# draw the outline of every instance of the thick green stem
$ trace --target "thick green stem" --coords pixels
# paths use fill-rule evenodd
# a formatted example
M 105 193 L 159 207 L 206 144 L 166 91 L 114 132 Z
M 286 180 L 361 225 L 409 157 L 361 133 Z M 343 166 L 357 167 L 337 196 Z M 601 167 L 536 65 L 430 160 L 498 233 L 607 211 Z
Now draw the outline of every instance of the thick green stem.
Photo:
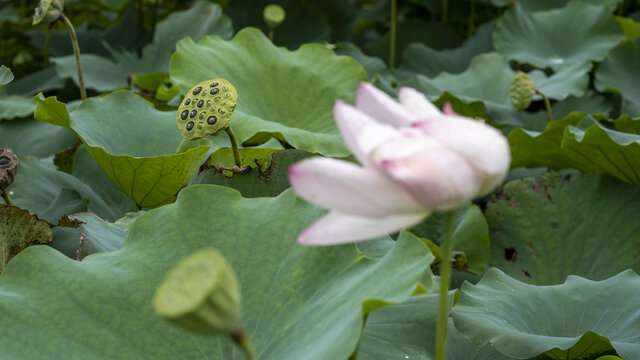
M 48 68 L 49 64 L 50 45 L 51 41 L 51 29 L 49 26 L 46 31 L 45 43 L 44 54 L 44 68 Z
M 239 150 L 237 142 L 237 140 L 233 131 L 230 127 L 231 126 L 227 126 L 225 129 L 229 137 L 232 147 L 232 149 L 234 157 L 234 161 L 236 166 L 240 167 L 242 166 L 241 164 Z
M 78 73 L 78 79 L 80 87 L 81 97 L 82 100 L 86 100 L 87 96 L 83 78 L 82 68 L 81 64 L 79 44 L 75 30 L 72 24 L 66 16 L 62 13 L 60 17 L 65 23 L 69 30 L 71 38 L 77 65 Z
M 451 270 L 451 255 L 453 246 L 454 212 L 452 211 L 447 213 L 443 238 L 442 250 L 440 266 L 440 281 L 439 312 L 436 333 L 436 360 L 445 360 L 445 348 L 447 331 L 448 309 L 448 295 Z
M 475 0 L 470 0 L 470 11 L 468 29 L 468 37 L 472 37 L 475 31 L 475 21 L 474 23 L 475 15 Z
M 10 196 L 8 191 L 4 190 L 2 190 L 2 196 L 5 201 L 6 204 L 10 206 L 14 206 L 14 204 Z
M 441 4 L 442 10 L 442 17 L 441 22 L 444 24 L 448 23 L 447 22 L 448 1 L 449 0 L 442 0 Z
M 395 57 L 396 35 L 397 9 L 397 0 L 391 0 L 391 23 L 390 36 L 389 59 L 389 65 L 392 70 L 395 66 Z
M 551 122 L 552 120 L 552 112 L 549 98 L 545 94 L 538 90 L 535 91 L 543 97 L 545 106 L 547 113 L 548 122 Z

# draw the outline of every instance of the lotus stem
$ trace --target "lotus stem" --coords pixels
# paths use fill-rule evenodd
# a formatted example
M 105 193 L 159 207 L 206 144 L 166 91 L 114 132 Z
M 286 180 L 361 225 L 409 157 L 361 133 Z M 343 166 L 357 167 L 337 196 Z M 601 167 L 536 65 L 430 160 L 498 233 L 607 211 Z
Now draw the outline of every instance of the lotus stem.
M 470 13 L 469 18 L 468 33 L 468 37 L 472 37 L 475 31 L 474 19 L 475 17 L 475 0 L 470 0 Z
M 268 35 L 269 40 L 273 43 L 274 43 L 274 30 L 273 28 L 269 28 Z
M 239 167 L 243 166 L 241 164 L 239 150 L 237 142 L 237 140 L 233 131 L 230 127 L 231 126 L 227 126 L 225 129 L 229 137 L 232 147 L 235 165 Z
M 551 122 L 552 120 L 552 112 L 549 98 L 544 93 L 539 90 L 537 90 L 535 91 L 543 97 L 545 106 L 547 113 L 548 122 Z
M 449 0 L 442 0 L 441 4 L 442 10 L 442 18 L 441 20 L 442 24 L 446 24 L 447 22 L 448 1 Z
M 440 284 L 439 311 L 436 332 L 436 360 L 445 360 L 445 351 L 448 317 L 448 295 L 451 272 L 451 256 L 453 245 L 453 233 L 455 220 L 453 211 L 449 211 L 446 216 L 440 265 Z
M 232 340 L 241 348 L 247 360 L 253 360 L 255 357 L 252 345 L 246 333 L 243 328 L 239 328 L 234 331 L 231 335 Z
M 77 65 L 78 73 L 78 79 L 80 87 L 81 97 L 83 101 L 87 99 L 86 89 L 84 83 L 81 62 L 79 45 L 76 33 L 74 28 L 72 24 L 66 16 L 61 12 L 60 18 L 64 21 L 68 28 L 70 33 L 71 38 Z
M 395 57 L 396 37 L 396 33 L 397 11 L 397 0 L 391 0 L 391 23 L 390 36 L 389 59 L 389 65 L 392 70 L 395 66 Z
M 5 201 L 5 203 L 9 206 L 14 206 L 14 204 L 10 196 L 8 191 L 4 190 L 2 190 L 2 196 Z
M 50 47 L 51 39 L 51 26 L 49 26 L 46 31 L 45 43 L 44 54 L 44 60 L 43 58 L 44 64 L 44 68 L 48 68 L 49 64 Z

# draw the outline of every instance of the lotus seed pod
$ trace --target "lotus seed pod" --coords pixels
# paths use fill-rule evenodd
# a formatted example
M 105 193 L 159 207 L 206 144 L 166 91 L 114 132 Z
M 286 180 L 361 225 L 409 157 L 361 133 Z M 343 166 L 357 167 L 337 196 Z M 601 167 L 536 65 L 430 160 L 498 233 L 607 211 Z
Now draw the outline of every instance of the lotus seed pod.
M 0 148 L 0 194 L 5 189 L 13 182 L 18 169 L 19 162 L 17 156 L 13 153 L 11 149 Z
M 529 107 L 531 103 L 536 90 L 533 80 L 525 73 L 518 70 L 512 79 L 510 87 L 510 100 L 514 109 L 518 111 L 523 110 Z
M 237 102 L 238 96 L 236 89 L 231 83 L 223 79 L 215 79 L 206 81 L 200 83 L 191 89 L 186 95 L 178 109 L 176 118 L 179 130 L 186 139 L 195 140 L 202 138 L 208 135 L 215 135 L 219 132 L 227 127 L 231 118 Z
M 32 25 L 36 25 L 40 23 L 51 23 L 55 21 L 59 18 L 62 13 L 64 6 L 64 0 L 40 0 L 37 5 L 33 16 Z
M 285 10 L 279 5 L 275 4 L 270 4 L 264 8 L 263 14 L 264 20 L 268 27 L 272 29 L 276 28 L 278 26 L 285 20 L 286 14 Z
M 181 326 L 197 332 L 213 334 L 230 333 L 240 326 L 240 293 L 239 286 L 235 273 L 231 267 L 219 252 L 213 249 L 204 249 L 192 254 L 182 260 L 170 271 L 156 291 L 153 300 L 153 306 L 157 314 Z

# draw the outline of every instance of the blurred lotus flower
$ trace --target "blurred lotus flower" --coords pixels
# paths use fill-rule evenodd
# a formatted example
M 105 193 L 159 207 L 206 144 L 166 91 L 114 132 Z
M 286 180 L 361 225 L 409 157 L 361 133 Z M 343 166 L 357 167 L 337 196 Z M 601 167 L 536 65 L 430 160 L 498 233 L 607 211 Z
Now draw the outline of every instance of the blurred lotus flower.
M 457 115 L 447 103 L 443 113 L 425 98 L 423 94 L 411 88 L 400 88 L 398 96 L 398 103 L 371 84 L 360 83 L 355 107 L 338 100 L 334 108 L 334 115 L 345 142 L 362 166 L 331 158 L 312 158 L 289 167 L 289 178 L 295 192 L 304 199 L 331 211 L 308 228 L 298 238 L 299 243 L 309 245 L 329 245 L 370 239 L 417 224 L 435 210 L 452 210 L 471 199 L 488 194 L 504 180 L 510 164 L 510 151 L 506 138 L 497 130 L 481 122 Z

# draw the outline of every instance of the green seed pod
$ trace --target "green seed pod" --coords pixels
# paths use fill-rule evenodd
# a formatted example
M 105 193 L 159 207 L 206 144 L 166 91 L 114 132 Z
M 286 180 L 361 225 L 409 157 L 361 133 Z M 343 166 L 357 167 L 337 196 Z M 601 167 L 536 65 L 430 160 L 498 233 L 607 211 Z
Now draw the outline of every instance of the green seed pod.
M 240 324 L 240 293 L 239 286 L 235 273 L 231 267 L 219 252 L 213 249 L 204 249 L 196 252 L 183 259 L 170 271 L 157 289 L 153 299 L 153 306 L 157 314 L 181 326 L 197 332 L 213 334 L 230 333 L 238 328 Z
M 264 20 L 268 27 L 272 29 L 276 28 L 278 26 L 285 20 L 286 14 L 285 10 L 279 5 L 275 4 L 270 4 L 264 8 L 263 13 Z
M 16 174 L 17 174 L 19 162 L 17 156 L 13 153 L 11 149 L 0 148 L 0 193 L 10 185 L 14 180 Z
M 64 0 L 40 0 L 35 9 L 34 15 L 33 16 L 32 25 L 36 25 L 40 23 L 51 23 L 55 21 L 59 18 L 62 13 L 64 6 Z
M 230 121 L 237 102 L 238 96 L 236 89 L 231 83 L 223 79 L 214 79 L 199 83 L 188 92 L 179 107 L 177 113 L 176 119 L 179 130 L 186 139 L 195 140 L 202 138 L 208 135 L 215 135 L 222 130 L 228 127 Z
M 533 80 L 525 73 L 518 70 L 512 79 L 510 87 L 510 100 L 514 109 L 518 111 L 523 110 L 529 107 L 531 103 L 536 90 Z

